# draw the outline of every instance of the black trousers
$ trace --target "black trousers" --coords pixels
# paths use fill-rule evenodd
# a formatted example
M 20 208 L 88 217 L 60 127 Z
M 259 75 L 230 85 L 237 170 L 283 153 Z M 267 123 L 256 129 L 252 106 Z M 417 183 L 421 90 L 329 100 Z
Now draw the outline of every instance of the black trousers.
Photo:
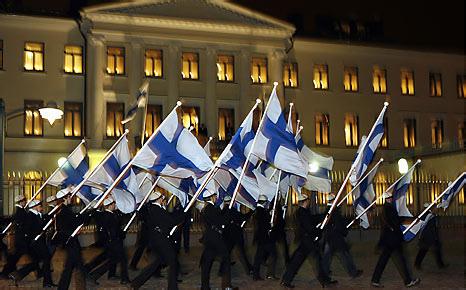
M 131 260 L 130 265 L 133 268 L 137 268 L 137 266 L 143 254 L 149 243 L 148 236 L 151 234 L 145 230 L 141 230 L 140 234 L 137 241 L 137 247 L 133 255 Z
M 189 221 L 187 221 L 183 224 L 182 231 L 183 244 L 184 250 L 185 252 L 189 252 L 190 244 L 190 228 L 191 222 Z
M 398 246 L 400 247 L 392 248 L 388 247 L 384 247 L 376 265 L 374 272 L 372 276 L 372 282 L 379 283 L 383 272 L 390 257 L 393 255 L 395 265 L 403 280 L 405 284 L 409 283 L 412 279 L 410 274 L 408 268 L 406 260 L 404 253 L 403 246 Z
M 24 255 L 28 253 L 28 245 L 31 241 L 25 241 L 21 239 L 15 239 L 14 244 L 14 248 L 12 252 L 7 256 L 7 260 L 1 273 L 3 275 L 7 276 L 11 273 L 16 270 L 16 265 L 20 258 Z
M 258 242 L 254 259 L 253 266 L 253 275 L 259 278 L 260 274 L 260 268 L 262 263 L 266 260 L 268 260 L 267 267 L 267 276 L 275 276 L 275 269 L 277 257 L 277 251 L 275 242 L 268 241 L 266 242 Z
M 84 269 L 82 257 L 80 244 L 77 238 L 72 238 L 64 247 L 66 252 L 66 256 L 64 268 L 59 281 L 58 286 L 58 290 L 68 290 L 72 275 L 74 269 L 78 269 L 80 272 L 82 282 L 85 283 L 84 274 Z
M 107 252 L 106 256 L 107 258 L 104 263 L 103 263 L 92 271 L 91 270 L 90 274 L 94 279 L 98 279 L 108 271 L 108 277 L 115 276 L 115 270 L 118 264 L 120 265 L 121 275 L 121 280 L 129 280 L 128 275 L 127 262 L 127 258 L 125 249 L 123 245 L 123 240 L 118 240 L 110 243 L 107 247 Z
M 281 235 L 277 241 L 281 246 L 283 253 L 283 257 L 286 265 L 288 263 L 290 259 L 289 246 L 287 241 L 287 237 L 285 232 L 283 235 Z
M 168 282 L 168 290 L 178 290 L 177 279 L 177 269 L 178 265 L 177 254 L 170 240 L 158 232 L 153 232 L 150 239 L 149 246 L 152 252 L 155 257 L 152 263 L 145 267 L 138 276 L 133 279 L 131 286 L 136 289 L 140 288 L 153 274 L 157 272 L 162 264 L 168 265 L 168 274 L 167 278 Z
M 433 247 L 433 251 L 435 256 L 436 262 L 438 267 L 444 267 L 445 265 L 444 261 L 443 261 L 441 245 L 440 243 L 436 243 L 431 247 Z M 420 247 L 417 255 L 415 260 L 415 264 L 417 267 L 421 267 L 422 262 L 426 255 L 430 247 Z
M 231 260 L 231 253 L 235 250 L 238 258 L 243 267 L 245 271 L 246 275 L 249 275 L 252 270 L 252 266 L 247 256 L 245 249 L 245 243 L 243 234 L 241 231 L 241 233 L 234 237 L 235 238 L 230 237 L 230 240 L 233 240 L 233 242 L 229 244 L 230 258 Z M 224 264 L 222 263 L 219 270 L 219 275 L 221 275 L 223 270 Z
M 30 273 L 34 271 L 42 273 L 43 277 L 43 285 L 52 284 L 51 269 L 50 267 L 51 263 L 51 257 L 44 239 L 40 239 L 31 243 L 29 250 L 29 254 L 31 257 L 32 261 L 24 266 L 20 269 L 14 273 L 16 280 L 20 281 Z M 42 268 L 38 267 L 40 262 L 42 262 Z
M 310 241 L 301 241 L 298 247 L 294 252 L 291 257 L 289 262 L 286 266 L 285 273 L 283 274 L 282 281 L 290 284 L 293 280 L 295 276 L 298 272 L 304 262 L 308 257 L 311 253 L 314 256 L 315 268 L 317 278 L 320 282 L 330 280 L 330 279 L 323 271 L 321 255 L 318 248 L 318 245 Z
M 203 290 L 210 289 L 210 274 L 213 263 L 216 257 L 220 257 L 221 261 L 222 287 L 223 288 L 231 287 L 231 271 L 230 256 L 230 252 L 229 248 L 223 238 L 219 233 L 214 232 L 206 233 L 206 234 L 203 240 L 204 246 L 203 252 L 201 256 L 200 266 L 201 268 L 201 289 Z

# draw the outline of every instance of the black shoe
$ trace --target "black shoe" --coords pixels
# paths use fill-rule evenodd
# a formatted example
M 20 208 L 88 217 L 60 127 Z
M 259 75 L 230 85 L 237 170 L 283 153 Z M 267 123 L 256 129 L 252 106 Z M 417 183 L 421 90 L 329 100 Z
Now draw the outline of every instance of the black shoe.
M 351 277 L 353 278 L 357 278 L 361 276 L 362 276 L 363 272 L 363 270 L 359 270 L 361 269 L 357 270 L 354 276 Z
M 295 288 L 295 285 L 292 284 L 287 282 L 282 281 L 280 284 L 281 286 L 287 288 L 291 288 L 289 289 Z
M 377 288 L 384 288 L 384 286 L 379 282 L 371 282 L 371 286 Z
M 417 279 L 414 279 L 408 283 L 406 285 L 407 289 L 408 288 L 418 285 L 420 283 L 420 279 L 419 278 L 415 278 Z
M 43 288 L 51 288 L 58 287 L 58 285 L 53 283 L 45 283 L 47 284 L 43 284 Z
M 181 279 L 177 279 L 177 283 L 182 283 L 184 281 Z
M 125 285 L 130 283 L 130 280 L 126 278 L 127 279 L 122 279 L 120 282 L 120 284 Z
M 273 275 L 270 275 L 266 276 L 266 279 L 271 280 L 279 280 L 279 278 L 278 278 Z

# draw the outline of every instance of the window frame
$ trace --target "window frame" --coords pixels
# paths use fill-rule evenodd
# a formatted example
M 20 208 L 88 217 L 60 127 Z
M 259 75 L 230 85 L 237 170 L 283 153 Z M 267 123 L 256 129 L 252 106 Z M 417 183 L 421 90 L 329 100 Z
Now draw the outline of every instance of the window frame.
M 144 51 L 144 64 L 143 68 L 144 72 L 144 77 L 148 78 L 159 79 L 163 79 L 164 77 L 164 54 L 163 49 L 147 48 L 145 48 Z M 147 52 L 152 50 L 160 52 L 161 69 L 160 76 L 155 76 L 155 74 L 151 75 L 147 75 L 146 72 L 146 66 L 147 56 Z M 155 64 L 154 59 L 156 58 L 150 57 L 152 60 L 152 73 L 154 72 Z
M 457 94 L 457 98 L 466 100 L 466 96 L 464 88 L 465 87 L 466 75 L 461 74 L 457 74 L 456 80 L 457 78 L 456 88 Z M 461 89 L 460 87 L 461 85 Z
M 235 63 L 235 55 L 233 54 L 217 54 L 216 66 L 220 65 L 219 64 L 219 57 L 231 57 L 232 59 L 232 64 L 233 70 L 232 68 L 233 75 L 231 80 L 219 80 L 218 77 L 218 66 L 217 69 L 217 82 L 222 83 L 235 83 L 235 68 L 236 70 Z M 224 64 L 224 69 L 227 67 Z
M 314 90 L 321 91 L 329 91 L 330 86 L 329 75 L 329 68 L 328 64 L 314 64 L 313 67 L 313 86 Z M 315 82 L 316 80 L 314 79 L 315 75 L 315 71 L 317 67 L 319 69 L 320 83 L 320 87 L 316 88 L 315 86 Z M 324 71 L 319 68 L 325 68 L 325 72 L 327 77 L 327 87 L 325 88 L 322 87 L 322 72 Z
M 23 58 L 23 73 L 24 72 L 31 72 L 44 73 L 45 71 L 45 42 L 27 41 L 24 42 L 23 51 L 23 57 L 25 52 L 28 51 L 33 53 L 33 69 L 31 70 L 27 70 L 25 67 L 25 63 Z M 36 70 L 35 67 L 34 63 L 35 57 L 35 53 L 34 51 L 26 50 L 26 44 L 29 44 L 27 43 L 40 44 L 42 48 L 41 54 L 42 52 L 42 70 Z
M 65 101 L 64 104 L 64 114 L 63 118 L 64 122 L 64 131 L 63 129 L 64 138 L 71 139 L 75 139 L 82 138 L 84 134 L 83 133 L 84 122 L 83 117 L 83 103 L 81 102 L 69 102 Z M 66 131 L 66 113 L 67 111 L 71 111 L 72 113 L 72 118 L 71 122 L 72 126 L 71 130 L 72 134 L 71 136 L 66 136 L 65 129 Z M 74 112 L 79 112 L 81 122 L 80 123 L 80 135 L 78 136 L 74 135 Z M 67 109 L 67 106 L 78 106 L 79 110 L 71 110 Z
M 24 109 L 23 130 L 23 136 L 26 137 L 43 137 L 44 135 L 44 120 L 40 114 L 39 109 L 44 106 L 44 101 L 40 100 L 24 100 Z M 34 117 L 32 120 L 32 124 L 31 126 L 32 130 L 32 134 L 26 134 L 26 119 L 27 117 L 26 112 L 28 109 L 34 111 L 38 110 L 37 111 L 39 115 L 41 125 L 41 134 L 34 134 Z
M 256 85 L 261 85 L 268 84 L 269 82 L 269 75 L 268 70 L 269 72 L 268 58 L 265 56 L 253 56 L 252 58 L 251 56 L 250 66 L 251 84 Z M 266 81 L 264 82 L 254 82 L 254 80 L 252 76 L 253 68 L 253 64 L 255 59 L 260 59 L 265 60 L 265 69 Z M 261 79 L 261 74 L 260 65 L 259 67 L 258 76 L 258 80 Z
M 107 59 L 106 63 L 106 67 L 105 71 L 107 75 L 112 76 L 126 76 L 126 47 L 124 46 L 117 46 L 107 45 L 106 48 L 106 59 Z M 116 72 L 117 64 L 117 56 L 119 55 L 113 54 L 112 55 L 114 58 L 113 62 L 114 66 L 114 72 L 112 73 L 108 72 L 109 66 L 108 58 L 109 56 L 109 48 L 112 48 L 121 49 L 123 53 L 122 55 L 123 57 L 123 73 L 118 73 Z
M 296 62 L 285 62 L 283 65 L 283 86 L 286 88 L 290 88 L 294 89 L 299 88 L 299 76 L 298 63 Z M 289 85 L 285 85 L 285 68 L 288 64 L 289 68 L 291 66 L 295 69 L 296 81 L 296 85 L 294 86 Z M 288 69 L 290 78 L 292 74 L 291 72 L 293 71 L 290 69 Z M 289 79 L 288 80 L 289 82 Z
M 403 118 L 403 148 L 408 149 L 412 149 L 416 148 L 418 142 L 417 141 L 417 122 L 415 118 L 413 117 Z M 410 145 L 410 132 L 406 132 L 408 133 L 408 136 L 406 136 L 408 141 L 408 144 L 405 144 L 405 135 L 404 137 L 405 131 L 405 125 L 408 120 L 412 126 L 413 124 L 414 140 L 414 145 L 413 147 L 411 143 Z M 411 128 L 406 128 L 409 129 Z
M 154 117 L 155 113 L 160 113 L 160 122 L 159 127 L 162 122 L 164 118 L 163 113 L 163 105 L 159 104 L 147 104 L 146 118 L 145 130 L 144 135 L 145 133 L 145 140 L 146 140 L 153 134 L 156 129 L 156 127 L 154 130 Z M 147 122 L 148 118 L 147 117 L 150 113 L 152 116 L 152 131 L 147 137 L 147 133 L 146 135 L 148 129 Z
M 349 93 L 358 93 L 359 91 L 359 71 L 357 66 L 344 66 L 343 75 L 343 86 L 344 92 Z M 348 71 L 349 79 L 349 84 L 350 88 L 348 91 L 345 87 L 345 78 L 347 74 Z M 352 86 L 353 81 L 352 76 L 353 78 L 353 74 L 350 73 L 353 72 L 355 73 L 356 83 L 356 85 L 357 87 L 355 91 Z
M 376 67 L 378 68 L 373 68 L 372 77 L 372 90 L 374 94 L 382 95 L 388 93 L 388 86 L 387 73 L 387 69 L 385 68 L 380 68 Z M 385 92 L 382 92 L 381 89 L 381 83 L 380 76 L 378 80 L 379 92 L 376 92 L 374 86 L 374 80 L 376 76 L 376 70 L 383 72 L 384 77 L 385 81 Z
M 429 72 L 429 93 L 430 97 L 438 98 L 443 97 L 443 87 L 442 74 L 438 72 Z M 440 94 L 438 94 L 437 89 L 437 81 L 441 82 L 440 83 Z M 432 84 L 435 92 L 435 94 L 432 94 Z M 437 75 L 439 78 L 438 80 L 436 77 Z M 433 80 L 433 84 L 432 82 Z
M 415 96 L 416 94 L 416 89 L 415 85 L 416 85 L 415 81 L 415 77 L 414 70 L 408 69 L 402 69 L 400 72 L 400 91 L 402 96 Z M 410 73 L 412 74 L 413 92 L 411 95 L 409 92 L 409 82 L 406 83 L 406 93 L 403 93 L 402 83 L 403 81 L 402 74 L 405 73 Z
M 106 120 L 105 133 L 106 139 L 118 139 L 121 135 L 119 136 L 118 137 L 116 133 L 117 123 L 117 119 L 115 114 L 116 110 L 112 111 L 114 112 L 113 121 L 114 122 L 113 126 L 113 131 L 114 135 L 113 136 L 109 136 L 107 133 L 108 127 L 108 122 L 107 118 L 108 118 L 109 105 L 112 106 L 122 106 L 122 120 L 124 119 L 125 115 L 125 103 L 123 102 L 106 102 Z M 123 134 L 123 133 L 125 129 L 125 125 L 123 123 L 122 125 L 122 130 L 121 134 Z
M 65 74 L 74 75 L 83 75 L 84 73 L 84 64 L 85 58 L 84 51 L 84 47 L 80 45 L 70 44 L 66 44 L 64 47 L 64 54 L 63 71 Z M 80 54 L 76 54 L 72 53 L 72 54 L 66 52 L 66 48 L 67 46 L 70 47 L 80 47 L 81 49 L 81 73 L 74 72 L 75 57 L 73 56 Z M 67 55 L 71 55 L 73 64 L 72 66 L 73 70 L 72 72 L 68 72 L 65 70 L 66 58 Z
M 444 142 L 445 138 L 444 125 L 443 119 L 439 118 L 437 118 L 431 120 L 431 145 L 433 149 L 442 149 Z M 439 135 L 438 133 L 440 133 L 440 140 L 439 137 L 438 139 Z
M 360 140 L 359 123 L 359 116 L 355 113 L 345 113 L 344 122 L 345 132 L 344 130 L 345 136 L 344 134 L 345 145 L 347 148 L 351 148 L 358 147 L 359 145 Z M 351 115 L 354 117 L 355 117 L 356 123 L 356 139 L 353 139 L 353 134 L 350 133 L 351 139 L 352 140 L 351 144 L 347 145 L 346 131 L 346 118 Z
M 185 51 L 181 53 L 181 80 L 187 81 L 185 80 L 192 81 L 200 81 L 200 56 L 199 52 L 193 51 Z M 192 70 L 191 65 L 191 61 L 189 61 L 189 73 L 190 77 L 189 78 L 185 78 L 183 75 L 183 68 L 184 54 L 192 54 L 196 56 L 197 60 L 196 65 L 197 63 L 197 78 L 191 78 L 191 74 Z
M 314 117 L 314 126 L 316 131 L 315 134 L 315 142 L 316 146 L 319 146 L 326 147 L 330 146 L 330 118 L 328 113 L 316 113 Z M 326 121 L 327 133 L 327 144 L 323 144 L 323 130 L 324 126 L 323 125 L 322 126 L 323 122 L 319 122 L 320 126 L 320 130 L 321 130 L 320 134 L 321 138 L 320 143 L 317 142 L 317 117 L 320 116 L 325 117 Z

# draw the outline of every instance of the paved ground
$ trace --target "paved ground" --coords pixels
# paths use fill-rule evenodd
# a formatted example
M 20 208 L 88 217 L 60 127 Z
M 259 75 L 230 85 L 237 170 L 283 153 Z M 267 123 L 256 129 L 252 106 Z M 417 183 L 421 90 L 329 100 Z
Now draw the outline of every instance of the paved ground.
M 443 229 L 444 251 L 445 260 L 451 265 L 446 269 L 441 270 L 436 267 L 433 255 L 428 254 L 424 262 L 422 271 L 413 270 L 416 277 L 420 277 L 422 281 L 418 288 L 427 289 L 465 289 L 465 257 L 464 253 L 465 241 L 464 229 Z M 362 277 L 355 279 L 349 278 L 339 263 L 338 259 L 335 259 L 332 268 L 334 275 L 332 276 L 340 282 L 333 288 L 348 289 L 354 289 L 369 288 L 370 280 L 377 258 L 374 249 L 378 233 L 377 231 L 370 231 L 366 232 L 352 231 L 350 239 L 353 245 L 352 250 L 356 263 L 364 272 Z M 200 289 L 200 271 L 198 264 L 201 251 L 200 245 L 197 241 L 198 236 L 194 235 L 192 239 L 192 247 L 189 256 L 181 252 L 180 259 L 183 271 L 188 273 L 182 277 L 183 282 L 179 284 L 179 289 Z M 269 281 L 253 282 L 251 278 L 245 274 L 240 264 L 236 263 L 232 268 L 233 284 L 241 289 L 280 289 L 279 281 Z M 306 262 L 298 274 L 294 282 L 297 287 L 294 289 L 304 289 L 321 288 L 316 280 L 311 264 Z M 405 287 L 393 263 L 389 262 L 381 281 L 387 289 L 401 289 Z M 122 286 L 116 281 L 108 281 L 104 275 L 99 281 L 101 286 L 85 286 L 74 277 L 70 289 L 126 289 L 130 287 Z M 19 287 L 15 287 L 11 281 L 0 280 L 0 289 L 41 289 L 41 281 L 35 279 L 34 275 L 30 275 L 21 282 Z M 60 250 L 54 257 L 54 281 L 57 282 L 63 265 L 63 254 Z M 166 280 L 153 278 L 141 289 L 166 289 Z M 220 280 L 216 275 L 218 268 L 218 263 L 214 263 L 211 285 L 213 289 L 220 289 Z M 417 250 L 417 243 L 412 243 L 407 246 L 408 259 L 411 266 Z M 89 260 L 97 251 L 91 248 L 83 249 L 84 260 Z M 277 269 L 277 277 L 282 274 L 284 267 L 280 254 Z M 141 267 L 147 263 L 147 257 L 143 256 Z M 138 272 L 130 271 L 130 278 L 134 278 Z M 132 255 L 133 248 L 129 246 L 128 251 Z M 249 251 L 249 258 L 254 254 Z M 234 255 L 233 260 L 238 261 Z

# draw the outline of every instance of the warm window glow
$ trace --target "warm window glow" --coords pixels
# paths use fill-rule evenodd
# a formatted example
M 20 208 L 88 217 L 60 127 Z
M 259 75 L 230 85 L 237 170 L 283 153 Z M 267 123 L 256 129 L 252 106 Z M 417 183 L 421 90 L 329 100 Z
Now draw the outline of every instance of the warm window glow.
M 232 137 L 235 133 L 234 126 L 234 109 L 219 108 L 218 111 L 218 137 L 220 141 L 230 141 Z
M 464 187 L 463 187 L 458 194 L 458 201 L 460 205 L 464 205 L 465 200 L 464 195 Z
M 410 71 L 405 70 L 401 71 L 401 91 L 403 95 L 414 95 L 415 91 L 414 90 L 414 75 L 413 71 Z
M 349 194 L 346 200 L 346 204 L 349 205 L 353 205 L 354 201 L 353 199 L 353 195 L 351 194 Z M 345 195 L 349 193 L 352 189 L 352 187 L 351 183 L 348 182 L 346 185 L 346 190 Z
M 358 117 L 354 114 L 346 114 L 345 117 L 345 142 L 346 146 L 358 146 L 358 138 L 359 140 L 358 131 Z
M 267 83 L 267 59 L 265 58 L 253 57 L 251 63 L 251 75 L 252 83 L 259 83 L 257 84 Z
M 373 92 L 376 93 L 381 93 L 383 94 L 387 92 L 387 88 L 386 71 L 385 69 L 381 69 L 377 67 L 375 67 L 373 71 Z
M 83 71 L 83 58 L 82 47 L 80 46 L 74 46 L 66 45 L 64 53 L 65 53 L 64 64 L 64 70 L 66 73 L 70 73 L 81 74 Z
M 39 112 L 39 108 L 43 107 L 43 101 L 29 101 L 25 100 L 24 103 L 25 114 L 24 123 L 24 136 L 43 136 L 43 120 Z
M 198 70 L 199 70 L 198 55 L 197 53 L 193 53 L 183 52 L 182 55 L 182 70 L 181 74 L 183 79 L 190 79 L 195 80 L 199 79 L 199 75 Z
M 283 73 L 283 82 L 285 87 L 298 87 L 298 67 L 297 63 L 286 63 L 284 64 Z
M 64 133 L 65 137 L 82 137 L 82 103 L 64 102 L 64 122 L 65 124 L 64 129 Z
M 124 75 L 125 73 L 125 48 L 119 47 L 107 47 L 107 73 L 111 75 Z
M 148 105 L 147 108 L 146 120 L 145 131 L 145 135 L 146 139 L 151 136 L 156 129 L 157 129 L 161 122 L 162 118 L 162 106 L 160 105 Z
M 23 66 L 26 71 L 43 71 L 44 69 L 44 44 L 42 43 L 27 42 L 25 43 L 24 52 L 24 62 Z
M 217 58 L 217 81 L 233 82 L 234 80 L 234 58 L 233 56 L 225 55 L 218 55 Z
M 429 76 L 430 96 L 434 97 L 438 97 L 442 96 L 442 83 L 441 74 L 439 73 L 430 73 Z
M 416 120 L 414 119 L 405 119 L 403 122 L 403 135 L 404 147 L 407 148 L 414 148 L 416 145 Z
M 145 76 L 150 77 L 162 77 L 162 51 L 160 50 L 148 49 L 145 52 Z
M 384 117 L 384 124 L 383 122 L 384 128 L 384 133 L 380 142 L 379 146 L 382 148 L 388 148 L 388 121 L 386 117 Z
M 314 77 L 313 78 L 314 88 L 320 90 L 327 90 L 328 88 L 328 66 L 326 65 L 314 65 L 314 74 L 313 72 Z
M 466 93 L 465 95 L 466 89 L 466 81 L 465 83 L 466 76 L 464 75 L 457 75 L 457 94 L 459 98 L 466 98 Z
M 466 122 L 462 122 L 458 124 L 458 142 L 459 148 L 466 148 L 466 138 L 465 140 L 466 134 Z
M 121 136 L 123 133 L 124 128 L 121 122 L 123 120 L 124 114 L 124 103 L 107 103 L 107 108 L 106 133 L 107 137 L 113 138 L 117 138 Z
M 357 92 L 358 90 L 358 71 L 357 67 L 345 67 L 344 70 L 344 80 L 343 78 L 344 84 L 344 90 L 348 92 Z
M 433 120 L 431 123 L 431 127 L 432 147 L 434 148 L 442 148 L 443 138 L 443 121 L 441 120 Z
M 407 192 L 406 193 L 406 205 L 413 205 L 414 199 L 413 188 L 413 184 L 411 183 L 408 188 Z
M 315 117 L 315 139 L 316 145 L 329 145 L 329 115 L 327 114 L 322 114 L 318 113 Z
M 0 40 L 0 70 L 4 69 L 3 68 L 3 40 Z
M 182 106 L 181 108 L 182 114 L 181 113 L 182 123 L 185 128 L 190 128 L 192 125 L 195 129 L 191 132 L 196 135 L 197 135 L 199 131 L 199 107 L 186 106 Z
M 377 205 L 381 205 L 384 204 L 385 200 L 386 199 L 382 196 L 383 194 L 387 189 L 389 185 L 387 178 L 387 176 L 383 173 L 378 173 L 378 174 L 375 180 L 374 185 L 376 197 L 376 203 Z

